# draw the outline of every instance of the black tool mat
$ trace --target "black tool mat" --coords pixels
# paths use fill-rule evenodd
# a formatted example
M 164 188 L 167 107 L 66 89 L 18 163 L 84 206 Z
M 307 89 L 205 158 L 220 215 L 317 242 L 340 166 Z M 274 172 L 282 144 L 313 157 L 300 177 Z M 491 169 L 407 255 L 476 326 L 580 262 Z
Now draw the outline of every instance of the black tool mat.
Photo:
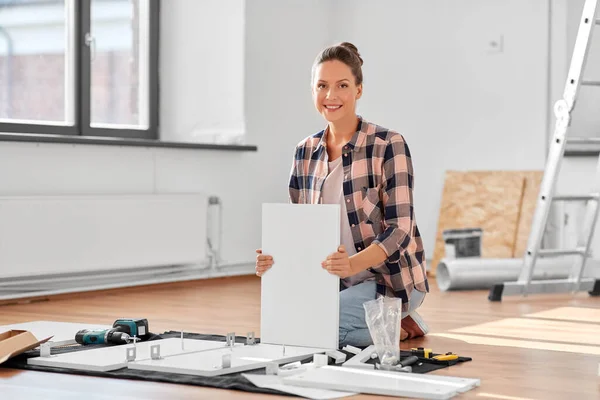
M 134 370 L 125 368 L 108 372 L 85 371 L 60 368 L 28 365 L 26 359 L 39 356 L 39 350 L 32 350 L 15 357 L 0 365 L 3 368 L 8 368 L 62 373 L 80 375 L 161 382 L 193 385 L 251 392 L 292 396 L 292 395 L 274 390 L 260 388 L 255 386 L 244 378 L 240 372 L 221 376 L 207 377 L 161 372 Z M 414 373 L 425 373 L 452 365 L 459 362 L 472 360 L 466 357 L 461 357 L 457 360 L 449 361 L 440 361 L 421 359 L 422 363 L 418 363 L 412 366 Z M 59 354 L 77 351 L 85 351 L 107 345 L 91 345 L 83 346 L 75 345 L 70 347 L 52 348 L 52 354 Z M 192 339 L 222 341 L 226 342 L 226 336 L 191 333 L 184 333 L 184 338 Z M 170 338 L 177 338 L 181 337 L 181 332 L 169 331 L 162 334 L 150 334 L 149 341 Z M 264 368 L 251 371 L 246 371 L 243 373 L 265 374 Z M 236 336 L 236 343 L 245 343 L 246 337 Z M 402 357 L 409 356 L 409 352 L 402 352 Z M 354 354 L 344 352 L 349 359 Z M 312 362 L 312 357 L 301 362 Z M 377 359 L 368 362 L 376 363 Z M 330 364 L 335 363 L 330 358 Z M 256 342 L 261 342 L 257 337 Z
M 472 361 L 472 357 L 466 357 L 460 356 L 456 359 L 452 360 L 439 360 L 428 358 L 418 357 L 418 362 L 412 365 L 412 373 L 426 373 L 464 362 Z M 401 360 L 408 357 L 412 355 L 411 352 L 407 351 L 401 350 L 400 354 Z M 379 363 L 378 357 L 377 357 L 366 362 L 368 364 L 375 364 Z M 437 356 L 441 354 L 436 353 L 432 353 L 431 356 Z

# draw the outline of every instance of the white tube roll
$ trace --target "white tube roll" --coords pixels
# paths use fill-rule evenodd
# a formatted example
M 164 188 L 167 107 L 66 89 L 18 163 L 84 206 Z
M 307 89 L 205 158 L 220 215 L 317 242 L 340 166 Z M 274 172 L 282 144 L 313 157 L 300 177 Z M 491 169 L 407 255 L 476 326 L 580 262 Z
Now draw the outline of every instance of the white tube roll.
M 523 258 L 476 258 L 442 259 L 436 269 L 436 280 L 440 291 L 457 290 L 481 290 L 491 288 L 494 284 L 517 281 L 523 266 Z M 537 259 L 532 280 L 557 279 L 563 279 L 567 278 L 576 259 L 573 255 L 569 257 Z M 591 277 L 600 278 L 600 260 L 587 259 L 583 277 Z

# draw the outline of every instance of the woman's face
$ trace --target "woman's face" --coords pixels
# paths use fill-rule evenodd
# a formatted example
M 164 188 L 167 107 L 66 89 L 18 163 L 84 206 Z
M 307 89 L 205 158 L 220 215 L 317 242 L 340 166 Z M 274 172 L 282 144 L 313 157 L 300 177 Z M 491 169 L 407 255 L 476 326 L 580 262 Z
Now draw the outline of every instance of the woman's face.
M 362 91 L 362 85 L 356 86 L 354 77 L 350 68 L 342 62 L 337 60 L 330 60 L 317 65 L 314 75 L 312 87 L 313 98 L 316 109 L 328 122 L 332 122 L 342 120 L 350 117 L 354 118 L 356 114 L 355 109 L 356 101 L 361 97 Z

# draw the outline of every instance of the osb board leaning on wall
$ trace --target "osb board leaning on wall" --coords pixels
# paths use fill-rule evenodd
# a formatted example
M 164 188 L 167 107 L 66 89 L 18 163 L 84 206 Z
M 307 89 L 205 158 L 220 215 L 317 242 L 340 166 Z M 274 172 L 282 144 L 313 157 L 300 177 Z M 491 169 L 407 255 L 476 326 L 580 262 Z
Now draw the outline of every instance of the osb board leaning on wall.
M 525 178 L 519 174 L 507 171 L 447 171 L 443 190 L 434 251 L 430 274 L 434 276 L 439 262 L 445 254 L 442 232 L 447 229 L 476 228 L 483 228 L 482 249 L 482 257 L 491 258 L 511 258 L 513 254 L 525 184 Z
M 534 214 L 537 202 L 544 171 L 516 171 L 513 173 L 522 176 L 525 180 L 525 186 L 521 208 L 519 221 L 517 229 L 517 235 L 513 253 L 513 257 L 520 258 L 524 256 L 531 229 Z

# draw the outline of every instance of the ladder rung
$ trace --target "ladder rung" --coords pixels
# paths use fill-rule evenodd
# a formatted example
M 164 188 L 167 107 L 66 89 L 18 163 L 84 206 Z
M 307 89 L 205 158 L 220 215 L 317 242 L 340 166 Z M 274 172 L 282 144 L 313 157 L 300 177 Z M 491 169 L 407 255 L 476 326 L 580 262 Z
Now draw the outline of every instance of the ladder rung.
M 588 86 L 600 86 L 600 81 L 583 81 L 582 80 L 581 85 Z
M 584 137 L 567 137 L 566 140 L 569 144 L 586 145 L 599 145 L 600 143 L 600 138 L 596 137 L 597 138 L 591 137 L 588 138 Z
M 576 248 L 574 249 L 569 249 L 565 250 L 559 249 L 545 249 L 539 250 L 538 255 L 541 257 L 547 256 L 552 257 L 552 256 L 573 255 L 584 255 L 585 253 L 585 248 Z
M 591 194 L 589 195 L 566 195 L 554 196 L 553 199 L 555 201 L 581 201 L 598 200 L 600 197 L 598 194 Z

